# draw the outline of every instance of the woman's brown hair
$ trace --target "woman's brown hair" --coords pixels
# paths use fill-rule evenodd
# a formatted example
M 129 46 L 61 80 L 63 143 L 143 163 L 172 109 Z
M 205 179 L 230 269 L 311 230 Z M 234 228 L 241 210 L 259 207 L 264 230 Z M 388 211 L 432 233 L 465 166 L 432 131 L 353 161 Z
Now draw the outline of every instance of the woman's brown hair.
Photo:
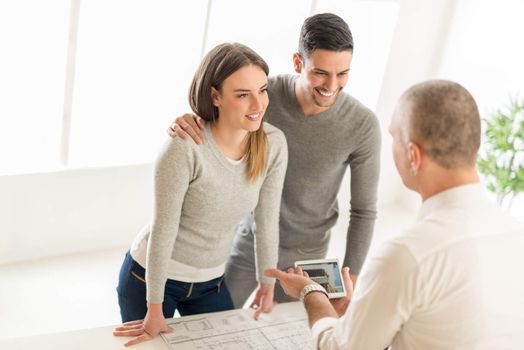
M 247 46 L 237 43 L 225 43 L 219 45 L 214 48 L 204 57 L 195 74 L 189 90 L 189 104 L 194 113 L 198 115 L 206 121 L 211 122 L 215 122 L 218 118 L 218 108 L 214 106 L 211 95 L 212 87 L 221 92 L 223 82 L 231 75 L 241 68 L 250 65 L 255 65 L 261 68 L 265 72 L 266 76 L 270 73 L 267 63 L 255 52 Z M 262 175 L 266 164 L 267 142 L 267 137 L 261 124 L 260 128 L 253 132 L 248 133 L 247 140 L 247 155 L 248 166 L 246 172 L 246 177 L 249 182 L 253 182 Z

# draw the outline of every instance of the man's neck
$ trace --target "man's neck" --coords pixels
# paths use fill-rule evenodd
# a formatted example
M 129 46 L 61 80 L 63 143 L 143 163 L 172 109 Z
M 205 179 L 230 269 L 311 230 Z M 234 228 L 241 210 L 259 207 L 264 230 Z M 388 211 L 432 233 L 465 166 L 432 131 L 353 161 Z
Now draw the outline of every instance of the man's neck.
M 424 179 L 420 181 L 419 192 L 423 201 L 439 193 L 458 186 L 479 183 L 480 181 L 476 168 L 472 168 L 453 170 L 444 169 L 440 168 L 439 170 L 435 169 L 431 172 L 428 172 Z

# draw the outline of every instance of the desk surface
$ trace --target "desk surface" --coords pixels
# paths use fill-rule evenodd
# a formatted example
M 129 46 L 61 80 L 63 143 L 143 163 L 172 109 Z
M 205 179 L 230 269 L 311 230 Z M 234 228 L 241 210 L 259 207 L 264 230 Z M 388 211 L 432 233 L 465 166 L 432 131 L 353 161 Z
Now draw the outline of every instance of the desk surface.
M 36 349 L 41 350 L 64 350 L 68 349 L 83 350 L 107 350 L 124 349 L 123 344 L 129 339 L 126 337 L 116 337 L 112 335 L 113 326 L 59 333 L 40 335 L 28 337 L 7 339 L 0 339 L 0 349 L 5 350 L 32 350 Z M 130 348 L 136 350 L 168 350 L 168 347 L 161 337 L 158 337 L 145 343 L 139 344 Z
M 307 319 L 302 304 L 297 302 L 278 305 L 270 315 L 262 315 L 261 320 L 256 323 L 256 328 L 252 328 L 255 323 L 243 321 L 244 324 L 251 324 L 247 329 L 241 329 L 241 325 L 232 325 L 236 328 L 228 334 L 228 339 L 223 338 L 218 327 L 211 333 L 205 333 L 207 346 L 201 339 L 204 335 L 201 330 L 194 327 L 188 332 L 188 324 L 193 323 L 197 318 L 200 322 L 204 317 L 211 327 L 214 322 L 220 322 L 225 327 L 221 320 L 240 315 L 251 318 L 253 311 L 244 309 L 176 318 L 167 321 L 175 327 L 172 349 L 207 349 L 209 344 L 218 340 L 231 342 L 233 337 L 229 334 L 237 333 L 234 340 L 239 349 L 243 349 L 262 338 L 267 338 L 267 335 L 261 336 L 269 327 L 279 323 L 291 322 L 295 323 L 295 328 L 288 330 L 288 334 L 281 334 L 287 340 L 290 336 L 294 336 L 302 342 L 308 342 Z M 81 350 L 107 350 L 124 349 L 123 344 L 130 338 L 124 337 L 116 337 L 112 335 L 113 326 L 67 332 L 9 339 L 0 339 L 0 349 L 5 350 L 52 350 L 72 349 Z M 169 350 L 170 348 L 160 336 L 150 341 L 130 347 L 134 350 Z M 281 326 L 270 332 L 280 332 Z M 175 325 L 185 325 L 177 330 Z M 287 349 L 294 349 L 286 344 Z M 178 340 L 178 335 L 183 341 Z M 194 340 L 188 340 L 191 336 Z M 303 343 L 299 348 L 303 348 Z

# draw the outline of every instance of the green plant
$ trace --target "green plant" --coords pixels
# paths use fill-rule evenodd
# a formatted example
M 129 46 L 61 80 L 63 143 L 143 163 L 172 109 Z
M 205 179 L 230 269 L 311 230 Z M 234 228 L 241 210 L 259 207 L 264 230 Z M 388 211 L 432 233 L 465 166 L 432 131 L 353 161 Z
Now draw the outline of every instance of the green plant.
M 483 174 L 489 190 L 496 194 L 498 203 L 509 211 L 512 201 L 520 192 L 524 192 L 524 100 L 515 99 L 510 101 L 509 105 L 503 110 L 498 110 L 491 116 L 483 120 L 484 128 L 482 151 L 478 161 L 479 170 Z

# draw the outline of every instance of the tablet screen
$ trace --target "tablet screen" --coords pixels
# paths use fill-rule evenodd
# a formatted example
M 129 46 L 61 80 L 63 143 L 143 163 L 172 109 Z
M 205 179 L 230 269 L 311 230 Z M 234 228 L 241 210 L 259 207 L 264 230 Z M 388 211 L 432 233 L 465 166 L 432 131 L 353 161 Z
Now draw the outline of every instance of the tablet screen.
M 328 293 L 330 297 L 341 297 L 345 295 L 345 292 L 337 260 L 326 260 L 322 261 L 316 260 L 310 261 L 297 261 L 295 265 L 301 267 L 303 271 L 307 272 L 310 279 L 324 287 Z

